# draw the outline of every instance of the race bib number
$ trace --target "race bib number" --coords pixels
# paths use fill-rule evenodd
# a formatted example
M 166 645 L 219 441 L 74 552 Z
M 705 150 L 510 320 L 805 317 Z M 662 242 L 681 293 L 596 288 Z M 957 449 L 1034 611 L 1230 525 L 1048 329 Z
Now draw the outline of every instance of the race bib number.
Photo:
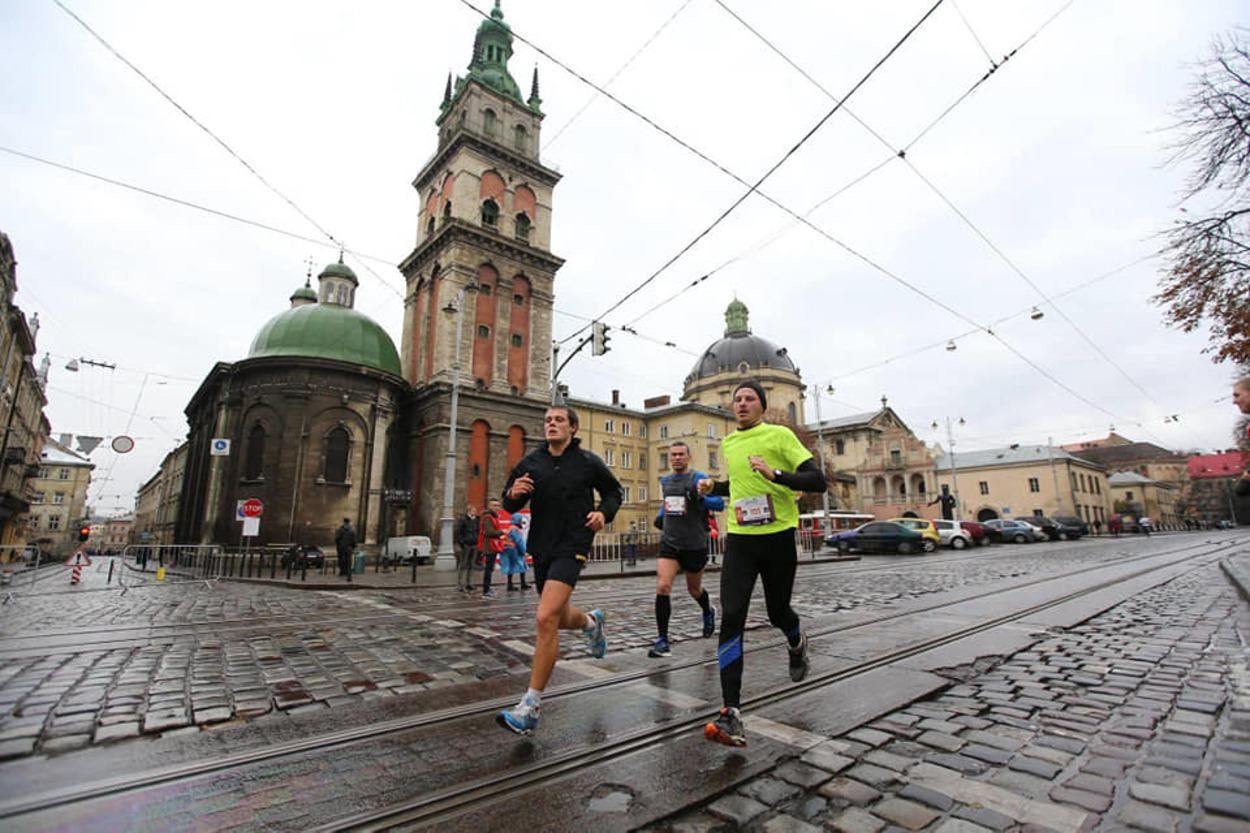
M 684 516 L 686 513 L 686 498 L 683 494 L 678 496 L 665 496 L 664 505 L 665 514 L 671 516 Z
M 765 495 L 740 499 L 733 504 L 737 523 L 744 526 L 762 525 L 770 523 L 774 518 L 772 496 Z

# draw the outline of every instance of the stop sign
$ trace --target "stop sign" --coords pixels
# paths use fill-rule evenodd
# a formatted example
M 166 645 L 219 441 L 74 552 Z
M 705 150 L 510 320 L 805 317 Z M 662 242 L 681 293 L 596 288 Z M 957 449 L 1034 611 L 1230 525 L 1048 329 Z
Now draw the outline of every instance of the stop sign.
M 256 498 L 252 498 L 242 501 L 242 514 L 246 517 L 260 517 L 263 512 L 263 504 L 261 500 Z

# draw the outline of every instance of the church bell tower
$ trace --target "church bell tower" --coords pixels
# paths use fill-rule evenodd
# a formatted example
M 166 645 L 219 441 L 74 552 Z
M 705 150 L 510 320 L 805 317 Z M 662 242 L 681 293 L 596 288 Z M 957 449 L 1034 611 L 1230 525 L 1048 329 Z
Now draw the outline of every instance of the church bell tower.
M 414 524 L 421 528 L 441 513 L 442 466 L 449 435 L 449 400 L 456 350 L 457 316 L 464 315 L 461 325 L 456 504 L 483 503 L 488 493 L 497 495 L 509 466 L 522 455 L 528 437 L 539 437 L 542 409 L 550 397 L 552 312 L 555 274 L 564 261 L 550 251 L 553 190 L 561 176 L 539 160 L 542 114 L 537 68 L 526 98 L 508 70 L 514 38 L 497 0 L 489 18 L 478 27 L 466 75 L 448 78 L 436 120 L 438 148 L 413 181 L 419 200 L 414 249 L 399 266 L 406 280 L 401 357 L 404 376 L 415 390 L 410 449 L 414 449 L 413 478 L 418 491 Z M 448 312 L 465 287 L 463 312 Z

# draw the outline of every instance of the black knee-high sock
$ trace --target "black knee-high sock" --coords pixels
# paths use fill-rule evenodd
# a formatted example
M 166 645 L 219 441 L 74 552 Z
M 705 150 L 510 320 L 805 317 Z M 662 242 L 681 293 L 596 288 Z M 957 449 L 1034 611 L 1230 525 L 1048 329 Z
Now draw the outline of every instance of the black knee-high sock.
M 656 594 L 655 609 L 658 635 L 667 640 L 669 623 L 671 615 L 671 599 L 669 595 Z
M 709 595 L 706 589 L 703 589 L 701 596 L 696 599 L 703 612 L 706 613 L 710 610 L 710 600 Z

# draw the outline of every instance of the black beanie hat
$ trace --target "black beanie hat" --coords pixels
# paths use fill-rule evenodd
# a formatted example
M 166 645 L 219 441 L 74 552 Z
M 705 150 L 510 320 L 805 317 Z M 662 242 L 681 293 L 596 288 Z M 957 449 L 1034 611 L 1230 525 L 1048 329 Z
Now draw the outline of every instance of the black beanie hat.
M 767 410 L 767 400 L 766 395 L 761 385 L 757 382 L 753 380 L 746 380 L 737 384 L 734 389 L 735 395 L 738 389 L 747 388 L 752 389 L 757 395 L 760 401 L 763 410 Z

